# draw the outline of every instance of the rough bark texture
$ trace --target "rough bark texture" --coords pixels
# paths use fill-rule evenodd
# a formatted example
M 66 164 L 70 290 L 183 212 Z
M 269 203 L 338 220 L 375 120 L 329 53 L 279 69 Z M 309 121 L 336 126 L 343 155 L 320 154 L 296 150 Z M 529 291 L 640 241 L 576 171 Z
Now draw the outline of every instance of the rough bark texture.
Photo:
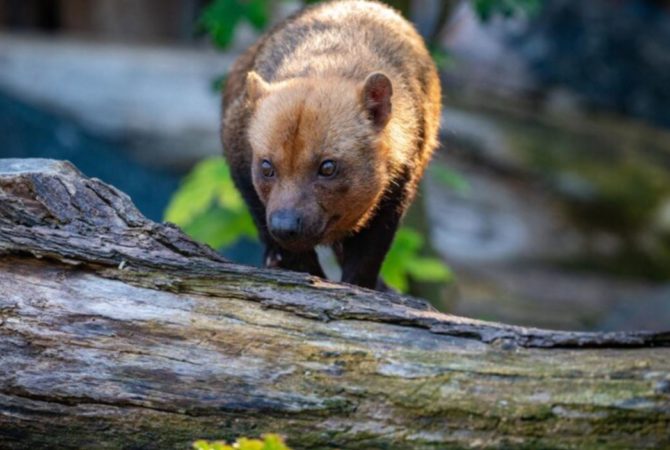
M 582 333 L 556 332 L 487 323 L 441 314 L 420 300 L 363 290 L 299 274 L 243 267 L 228 263 L 210 249 L 191 241 L 174 226 L 153 223 L 143 218 L 125 195 L 97 180 L 85 178 L 70 164 L 45 160 L 0 160 L 0 448 L 187 448 L 195 438 L 227 438 L 273 431 L 285 434 L 295 448 L 407 449 L 412 448 L 670 448 L 670 333 Z

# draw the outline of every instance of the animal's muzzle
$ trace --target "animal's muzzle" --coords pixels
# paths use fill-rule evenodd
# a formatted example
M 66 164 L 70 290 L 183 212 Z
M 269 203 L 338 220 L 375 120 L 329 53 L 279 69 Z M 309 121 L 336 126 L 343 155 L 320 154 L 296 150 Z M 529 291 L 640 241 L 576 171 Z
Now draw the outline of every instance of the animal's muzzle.
M 303 234 L 303 220 L 301 216 L 296 210 L 290 209 L 281 209 L 270 214 L 268 226 L 270 233 L 278 240 L 284 242 L 289 242 L 297 240 L 301 238 Z

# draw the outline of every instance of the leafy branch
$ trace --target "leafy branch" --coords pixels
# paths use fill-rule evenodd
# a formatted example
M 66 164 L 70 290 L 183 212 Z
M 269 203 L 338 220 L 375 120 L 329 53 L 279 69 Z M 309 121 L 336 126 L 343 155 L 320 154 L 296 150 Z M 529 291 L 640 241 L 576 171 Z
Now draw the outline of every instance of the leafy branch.
M 210 441 L 202 440 L 196 441 L 193 445 L 194 450 L 291 450 L 285 444 L 282 438 L 275 434 L 266 434 L 262 440 L 257 439 L 239 438 L 234 444 L 228 444 L 222 441 Z

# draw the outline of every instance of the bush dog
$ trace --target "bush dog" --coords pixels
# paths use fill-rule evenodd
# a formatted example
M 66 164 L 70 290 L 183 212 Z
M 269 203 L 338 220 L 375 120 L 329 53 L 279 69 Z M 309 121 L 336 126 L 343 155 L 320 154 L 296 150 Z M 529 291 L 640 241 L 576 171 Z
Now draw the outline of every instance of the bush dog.
M 327 245 L 333 248 L 342 269 L 342 281 L 369 288 L 383 288 L 377 277 L 402 216 L 410 203 L 437 142 L 441 103 L 441 90 L 437 71 L 421 37 L 410 24 L 391 8 L 375 2 L 346 0 L 323 3 L 305 9 L 274 27 L 236 61 L 228 78 L 223 96 L 222 138 L 226 157 L 235 183 L 249 207 L 265 248 L 265 264 L 325 277 L 314 249 L 318 245 Z

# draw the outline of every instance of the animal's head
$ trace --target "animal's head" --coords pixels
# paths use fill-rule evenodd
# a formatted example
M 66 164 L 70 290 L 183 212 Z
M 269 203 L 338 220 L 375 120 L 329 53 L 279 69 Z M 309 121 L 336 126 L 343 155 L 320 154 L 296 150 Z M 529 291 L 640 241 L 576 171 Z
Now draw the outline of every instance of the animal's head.
M 361 227 L 373 211 L 390 178 L 386 161 L 388 147 L 384 138 L 384 130 L 391 117 L 392 83 L 383 73 L 371 73 L 363 83 L 339 78 L 314 80 L 307 78 L 269 84 L 254 72 L 250 72 L 247 79 L 247 96 L 254 110 L 249 127 L 249 138 L 253 153 L 252 176 L 255 188 L 266 209 L 266 220 L 271 235 L 285 248 L 296 251 L 306 250 L 320 243 L 330 243 Z

